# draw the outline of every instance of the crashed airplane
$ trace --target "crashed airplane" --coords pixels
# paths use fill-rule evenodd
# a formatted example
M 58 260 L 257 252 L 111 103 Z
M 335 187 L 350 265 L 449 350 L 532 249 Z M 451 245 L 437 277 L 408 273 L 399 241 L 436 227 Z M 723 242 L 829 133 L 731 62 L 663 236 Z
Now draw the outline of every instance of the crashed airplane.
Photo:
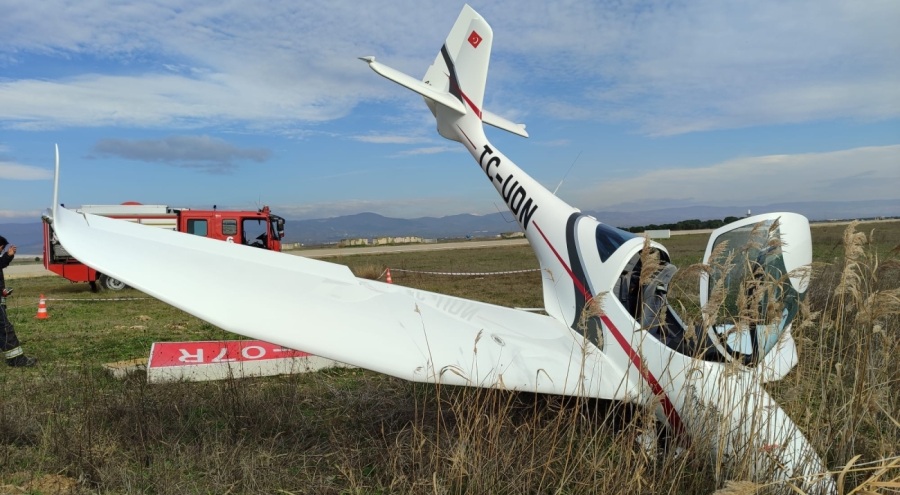
M 668 303 L 665 291 L 675 269 L 664 246 L 609 226 L 567 204 L 532 178 L 486 139 L 483 123 L 526 137 L 525 127 L 484 110 L 483 100 L 493 35 L 488 22 L 466 5 L 423 80 L 410 77 L 369 57 L 362 58 L 375 72 L 421 95 L 435 117 L 440 135 L 463 144 L 520 224 L 541 265 L 545 315 L 354 277 L 348 267 L 79 213 L 59 206 L 59 152 L 51 220 L 61 244 L 82 263 L 226 330 L 412 381 L 611 399 L 646 404 L 676 433 L 685 438 L 712 437 L 713 455 L 725 460 L 749 459 L 760 477 L 791 481 L 807 492 L 831 493 L 837 491 L 825 464 L 792 420 L 766 392 L 763 383 L 783 377 L 798 361 L 790 328 L 809 281 L 801 272 L 812 261 L 809 222 L 799 214 L 783 213 L 760 215 L 719 228 L 712 234 L 703 262 L 734 261 L 701 279 L 701 304 L 713 299 L 739 313 L 738 303 L 752 301 L 757 312 L 774 316 L 754 324 L 714 322 L 690 329 Z M 774 277 L 776 288 L 754 298 L 744 293 L 754 288 L 735 280 Z M 235 299 L 234 280 L 255 290 L 241 292 L 239 304 L 222 304 Z

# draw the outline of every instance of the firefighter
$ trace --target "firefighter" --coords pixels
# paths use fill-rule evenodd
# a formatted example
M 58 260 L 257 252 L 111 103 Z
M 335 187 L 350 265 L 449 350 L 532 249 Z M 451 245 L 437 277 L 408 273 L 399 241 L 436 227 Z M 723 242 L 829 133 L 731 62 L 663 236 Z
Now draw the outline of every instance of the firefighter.
M 4 236 L 0 236 L 0 350 L 9 366 L 18 367 L 27 367 L 34 366 L 37 362 L 36 358 L 26 356 L 20 344 L 12 324 L 8 319 L 6 303 L 7 296 L 11 294 L 12 290 L 6 288 L 3 271 L 10 263 L 16 254 L 16 245 L 10 245 Z

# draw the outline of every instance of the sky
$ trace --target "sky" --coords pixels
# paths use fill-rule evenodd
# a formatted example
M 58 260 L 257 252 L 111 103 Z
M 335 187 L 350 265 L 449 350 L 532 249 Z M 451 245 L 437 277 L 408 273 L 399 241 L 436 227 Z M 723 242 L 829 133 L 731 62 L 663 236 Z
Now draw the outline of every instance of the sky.
M 400 218 L 494 213 L 503 204 L 463 146 L 440 137 L 421 97 L 375 74 L 358 57 L 367 56 L 419 78 L 434 59 L 463 4 L 444 1 L 307 1 L 175 0 L 131 2 L 84 0 L 0 0 L 0 222 L 35 221 L 51 203 L 54 143 L 61 152 L 60 201 L 69 206 L 135 201 L 180 207 L 254 209 L 266 204 L 286 218 L 322 218 L 369 211 Z M 900 1 L 723 1 L 579 1 L 495 0 L 470 3 L 493 27 L 494 37 L 484 108 L 526 126 L 531 136 L 526 139 L 488 127 L 490 142 L 540 182 L 580 209 L 633 211 L 691 205 L 758 205 L 794 201 L 900 200 Z

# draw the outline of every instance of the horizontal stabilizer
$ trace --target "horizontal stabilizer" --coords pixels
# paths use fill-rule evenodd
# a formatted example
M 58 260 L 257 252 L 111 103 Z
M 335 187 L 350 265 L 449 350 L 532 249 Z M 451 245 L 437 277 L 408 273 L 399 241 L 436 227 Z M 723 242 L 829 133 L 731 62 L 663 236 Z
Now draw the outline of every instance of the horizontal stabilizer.
M 453 110 L 461 115 L 466 114 L 466 108 L 460 100 L 448 92 L 438 90 L 433 86 L 376 61 L 373 56 L 359 58 L 368 64 L 376 73 L 429 99 Z M 481 116 L 484 123 L 505 131 L 524 137 L 529 137 L 524 124 L 515 123 L 489 111 L 483 110 Z
M 366 61 L 373 70 L 380 75 L 425 97 L 435 102 L 443 105 L 462 115 L 466 113 L 465 107 L 461 101 L 449 93 L 436 90 L 434 87 L 397 70 L 375 61 L 374 57 L 370 56 L 368 57 L 361 57 L 360 60 Z
M 529 137 L 524 124 L 515 123 L 486 110 L 483 110 L 482 115 L 482 119 L 484 123 L 517 135 L 524 137 Z

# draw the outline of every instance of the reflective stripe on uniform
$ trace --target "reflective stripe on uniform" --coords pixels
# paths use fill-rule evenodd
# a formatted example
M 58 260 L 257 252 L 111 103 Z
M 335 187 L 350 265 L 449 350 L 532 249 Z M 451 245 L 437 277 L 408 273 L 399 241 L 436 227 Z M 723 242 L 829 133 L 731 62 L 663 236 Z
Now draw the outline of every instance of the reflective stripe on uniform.
M 4 355 L 5 359 L 11 359 L 21 355 L 24 353 L 22 348 L 19 346 L 4 352 Z

